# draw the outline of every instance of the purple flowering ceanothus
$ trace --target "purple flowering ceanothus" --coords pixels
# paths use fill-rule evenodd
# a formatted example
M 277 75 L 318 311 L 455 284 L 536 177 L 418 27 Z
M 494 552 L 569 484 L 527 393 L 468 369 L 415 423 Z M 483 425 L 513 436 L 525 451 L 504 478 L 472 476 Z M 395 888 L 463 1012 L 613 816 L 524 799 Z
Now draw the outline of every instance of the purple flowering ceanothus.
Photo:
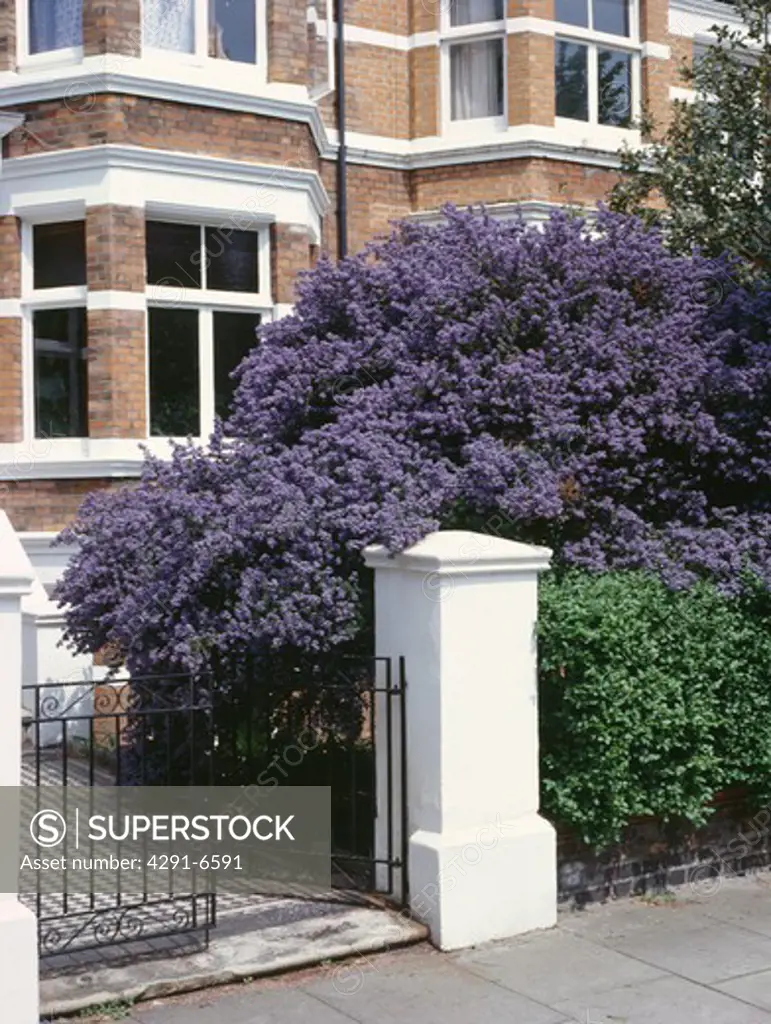
M 450 210 L 441 227 L 402 225 L 391 238 L 338 265 L 324 261 L 301 281 L 294 315 L 263 327 L 259 344 L 243 365 L 235 412 L 205 450 L 178 446 L 168 462 L 148 458 L 138 487 L 88 498 L 71 532 L 81 546 L 60 587 L 71 641 L 84 650 L 118 642 L 135 670 L 202 664 L 215 651 L 227 659 L 246 649 L 322 649 L 357 636 L 364 620 L 361 550 L 374 541 L 399 550 L 437 527 L 465 527 L 554 546 L 558 562 L 602 570 L 619 567 L 651 569 L 678 587 L 704 575 L 734 587 L 745 566 L 771 577 L 771 357 L 769 296 L 734 291 L 714 305 L 714 281 L 730 276 L 717 262 L 673 256 L 635 220 L 602 212 L 596 225 L 560 213 L 540 230 Z

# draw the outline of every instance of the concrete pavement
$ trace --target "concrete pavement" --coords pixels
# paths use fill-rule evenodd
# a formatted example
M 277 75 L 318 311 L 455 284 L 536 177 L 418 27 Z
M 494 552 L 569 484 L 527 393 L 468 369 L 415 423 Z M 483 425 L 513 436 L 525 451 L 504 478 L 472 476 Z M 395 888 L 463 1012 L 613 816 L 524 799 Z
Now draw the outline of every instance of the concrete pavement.
M 447 955 L 424 945 L 378 955 L 362 956 L 316 970 L 181 997 L 173 1001 L 138 1004 L 122 1019 L 133 1024 L 351 1024 L 558 1024 L 569 1021 L 587 1024 L 771 1024 L 771 872 L 725 881 L 715 894 L 700 897 L 687 887 L 654 901 L 632 900 L 563 915 L 557 929 Z

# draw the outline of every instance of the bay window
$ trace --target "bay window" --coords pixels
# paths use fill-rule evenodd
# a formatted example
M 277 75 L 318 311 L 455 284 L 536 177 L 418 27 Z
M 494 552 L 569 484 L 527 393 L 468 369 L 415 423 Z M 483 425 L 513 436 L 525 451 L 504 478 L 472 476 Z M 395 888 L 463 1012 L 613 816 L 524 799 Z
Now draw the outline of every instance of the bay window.
M 638 106 L 639 53 L 638 34 L 631 0 L 555 0 L 555 19 L 558 23 L 555 44 L 555 111 L 557 117 L 616 127 L 630 127 Z
M 149 406 L 150 434 L 158 436 L 209 436 L 216 416 L 225 418 L 231 410 L 235 383 L 230 376 L 257 342 L 257 330 L 271 309 L 266 282 L 270 272 L 267 232 L 161 221 L 146 222 L 149 376 Z
M 445 110 L 449 110 L 449 120 L 453 122 L 503 117 L 505 106 L 505 21 L 504 0 L 454 0 L 442 14 Z
M 31 287 L 25 299 L 26 316 L 31 329 L 34 435 L 39 438 L 87 437 L 86 280 L 85 226 L 83 220 L 36 225 L 31 228 Z
M 229 61 L 253 64 L 258 61 L 258 40 L 257 17 L 259 0 L 143 0 L 143 42 L 145 47 Z
M 26 13 L 27 27 L 26 51 L 32 55 L 82 46 L 82 0 L 23 0 L 22 17 Z

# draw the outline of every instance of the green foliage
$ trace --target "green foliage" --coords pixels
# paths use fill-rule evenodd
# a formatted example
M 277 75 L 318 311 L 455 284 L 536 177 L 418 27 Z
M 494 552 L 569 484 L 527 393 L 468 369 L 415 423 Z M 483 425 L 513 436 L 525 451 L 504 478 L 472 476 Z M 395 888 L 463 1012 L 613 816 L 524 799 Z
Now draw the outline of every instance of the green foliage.
M 624 151 L 621 156 L 624 175 L 611 194 L 610 207 L 618 212 L 635 213 L 665 226 L 668 239 L 675 251 L 688 253 L 697 244 L 707 256 L 717 256 L 726 250 L 739 257 L 747 271 L 768 273 L 771 269 L 771 44 L 769 40 L 770 0 L 738 0 L 733 6 L 747 26 L 746 34 L 723 25 L 712 27 L 716 40 L 690 68 L 683 68 L 683 84 L 697 94 L 693 102 L 675 101 L 672 121 L 662 136 L 648 112 L 641 126 L 645 135 L 657 138 L 645 151 Z M 656 195 L 666 200 L 666 211 L 650 207 L 650 199 Z
M 577 571 L 543 579 L 540 607 L 539 636 L 543 808 L 548 817 L 574 827 L 586 842 L 598 847 L 614 843 L 632 817 L 651 815 L 668 822 L 684 819 L 698 826 L 710 817 L 709 801 L 727 785 L 743 784 L 766 799 L 771 791 L 771 609 L 768 595 L 748 579 L 742 597 L 728 598 L 706 583 L 675 592 L 650 575 L 638 571 L 594 575 Z

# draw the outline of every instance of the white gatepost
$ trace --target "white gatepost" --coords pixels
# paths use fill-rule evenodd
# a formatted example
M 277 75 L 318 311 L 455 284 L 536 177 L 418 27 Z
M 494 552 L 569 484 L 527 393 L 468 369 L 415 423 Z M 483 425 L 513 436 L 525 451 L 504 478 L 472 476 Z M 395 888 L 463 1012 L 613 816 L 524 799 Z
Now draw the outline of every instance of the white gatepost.
M 465 531 L 439 531 L 395 557 L 379 546 L 365 550 L 365 563 L 375 570 L 376 654 L 394 659 L 404 655 L 406 672 L 407 800 L 409 903 L 414 915 L 429 927 L 433 943 L 443 950 L 455 949 L 555 925 L 557 910 L 556 836 L 553 826 L 539 815 L 537 672 L 536 636 L 538 574 L 549 567 L 550 550 Z
M 31 591 L 35 573 L 4 511 L 0 511 L 0 786 L 19 787 L 21 779 L 21 764 L 22 598 Z M 17 1024 L 39 1024 L 37 927 L 33 913 L 19 902 L 17 893 L 0 893 L 0 1008 L 2 1019 Z M 18 822 L 2 821 L 4 842 L 13 842 L 19 826 Z

